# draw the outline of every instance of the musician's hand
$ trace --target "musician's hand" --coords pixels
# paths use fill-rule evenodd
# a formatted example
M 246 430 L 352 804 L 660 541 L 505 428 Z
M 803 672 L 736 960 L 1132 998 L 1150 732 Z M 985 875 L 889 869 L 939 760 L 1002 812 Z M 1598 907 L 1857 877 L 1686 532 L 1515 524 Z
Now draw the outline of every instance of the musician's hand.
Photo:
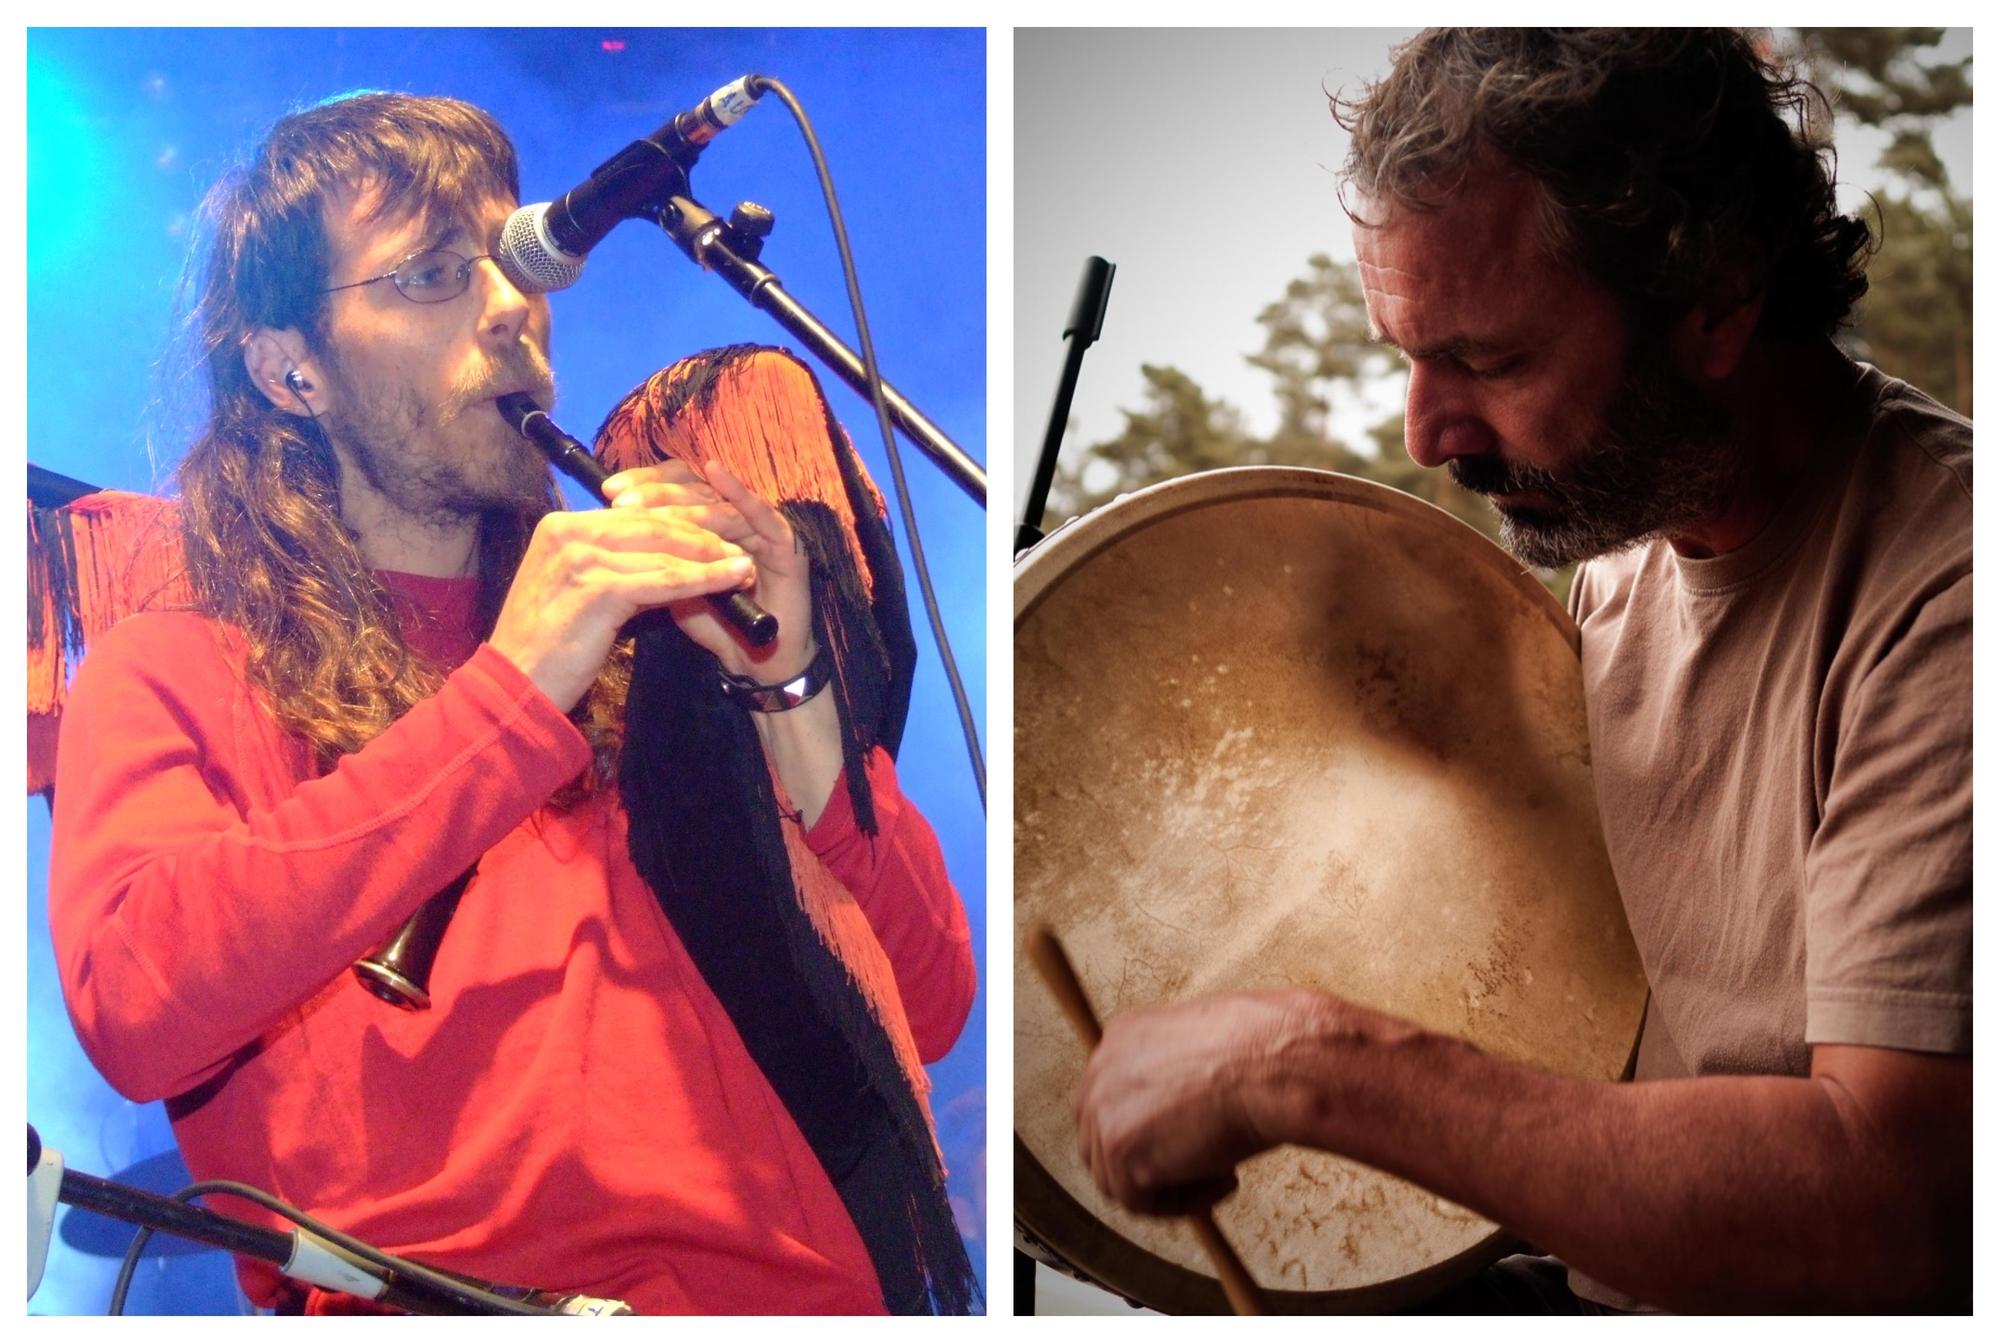
M 1280 1059 L 1312 995 L 1294 992 L 1224 994 L 1112 1017 L 1084 1075 L 1077 1106 L 1079 1153 L 1099 1188 L 1115 1201 L 1140 1212 L 1182 1212 L 1211 1203 L 1234 1188 L 1233 1167 L 1276 1143 L 1259 1105 L 1273 1062 Z
M 746 526 L 735 509 L 689 477 L 649 496 L 652 506 L 551 512 L 539 522 L 514 577 L 490 641 L 566 712 L 578 702 L 595 679 L 621 627 L 638 612 L 752 585 L 757 567 L 746 547 L 729 538 Z
M 606 484 L 615 509 L 677 509 L 692 504 L 713 505 L 700 517 L 719 539 L 741 548 L 756 564 L 755 584 L 748 590 L 779 622 L 778 638 L 763 648 L 753 647 L 703 600 L 676 601 L 671 609 L 680 628 L 695 642 L 715 655 L 724 670 L 768 684 L 789 681 L 804 672 L 812 657 L 810 567 L 783 512 L 755 496 L 720 462 L 706 465 L 706 486 L 687 465 L 675 460 L 616 474 Z

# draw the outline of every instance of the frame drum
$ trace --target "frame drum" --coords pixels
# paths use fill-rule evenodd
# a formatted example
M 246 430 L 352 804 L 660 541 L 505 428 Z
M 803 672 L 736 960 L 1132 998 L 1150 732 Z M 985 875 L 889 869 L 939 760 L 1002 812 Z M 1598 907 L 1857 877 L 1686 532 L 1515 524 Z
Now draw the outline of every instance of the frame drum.
M 1552 596 L 1499 547 L 1445 511 L 1369 481 L 1299 468 L 1255 467 L 1201 473 L 1142 490 L 1056 531 L 1017 565 L 1015 587 L 1015 926 L 1046 922 L 1060 935 L 1099 1014 L 1229 989 L 1315 987 L 1470 1041 L 1491 1053 L 1581 1078 L 1619 1079 L 1634 1049 L 1647 989 L 1601 838 L 1593 791 L 1575 627 Z M 1423 1298 L 1498 1257 L 1511 1239 L 1488 1221 L 1410 1184 L 1338 1157 L 1286 1146 L 1248 1161 L 1215 1216 L 1278 1311 L 1379 1310 Z M 1077 1156 L 1073 1108 L 1085 1052 L 1023 955 L 1016 955 L 1016 1214 L 1024 1239 L 1040 1256 L 1143 1304 L 1178 1314 L 1227 1310 L 1220 1286 L 1182 1221 L 1131 1215 L 1099 1196 Z

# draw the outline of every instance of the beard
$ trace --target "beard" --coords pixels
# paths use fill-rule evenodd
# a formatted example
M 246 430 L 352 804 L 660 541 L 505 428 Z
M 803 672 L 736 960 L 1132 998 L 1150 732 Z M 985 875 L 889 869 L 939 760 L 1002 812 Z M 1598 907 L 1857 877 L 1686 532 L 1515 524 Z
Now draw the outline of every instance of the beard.
M 407 383 L 368 386 L 338 360 L 330 369 L 339 380 L 338 410 L 325 416 L 328 434 L 367 485 L 402 514 L 424 526 L 449 527 L 493 511 L 540 514 L 551 504 L 553 485 L 549 464 L 538 451 L 504 422 L 491 399 L 506 389 L 527 385 L 544 407 L 553 402 L 554 378 L 544 355 L 524 344 L 519 355 L 461 376 L 438 401 L 427 402 Z
M 1508 463 L 1497 457 L 1459 457 L 1447 464 L 1453 481 L 1480 495 L 1536 493 L 1552 502 L 1544 508 L 1499 507 L 1501 542 L 1525 564 L 1550 569 L 1618 551 L 1712 518 L 1721 511 L 1737 481 L 1737 451 L 1727 437 L 1728 415 L 1674 365 L 1662 347 L 1650 342 L 1628 355 L 1626 369 L 1604 412 L 1600 427 L 1559 471 Z

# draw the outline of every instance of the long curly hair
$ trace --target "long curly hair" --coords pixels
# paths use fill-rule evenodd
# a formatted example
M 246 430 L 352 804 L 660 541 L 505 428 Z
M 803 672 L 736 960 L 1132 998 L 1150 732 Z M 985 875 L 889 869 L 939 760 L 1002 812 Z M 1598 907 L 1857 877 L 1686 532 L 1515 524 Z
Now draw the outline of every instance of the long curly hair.
M 1747 266 L 1762 286 L 1762 332 L 1790 340 L 1832 333 L 1866 290 L 1865 265 L 1873 243 L 1866 223 L 1837 211 L 1833 152 L 1820 130 L 1826 103 L 1818 88 L 1769 61 L 1745 35 L 1732 29 L 1429 29 L 1396 49 L 1392 72 L 1353 99 L 1332 96 L 1333 115 L 1352 135 L 1343 175 L 1343 202 L 1359 227 L 1375 227 L 1394 209 L 1436 210 L 1453 195 L 1485 153 L 1526 172 L 1542 186 L 1544 241 L 1554 256 L 1571 261 L 1623 299 L 1630 313 L 1655 322 L 1671 320 L 1709 296 L 1730 269 Z
M 321 770 L 358 748 L 439 686 L 443 674 L 404 644 L 387 591 L 369 569 L 340 513 L 339 470 L 331 444 L 316 420 L 276 409 L 252 383 L 242 357 L 244 343 L 257 328 L 298 329 L 314 347 L 325 349 L 331 257 L 324 207 L 333 193 L 367 187 L 373 205 L 366 222 L 462 217 L 495 194 L 518 199 L 518 162 L 512 142 L 487 112 L 455 99 L 365 91 L 336 97 L 281 118 L 245 163 L 226 174 L 206 197 L 201 214 L 205 241 L 183 282 L 183 370 L 206 388 L 205 422 L 178 467 L 182 540 L 198 609 L 238 629 L 248 643 L 248 676 L 265 694 L 281 727 L 306 743 Z M 481 632 L 490 631 L 538 518 L 560 504 L 552 482 L 539 506 L 520 512 L 493 510 L 482 517 L 478 545 Z M 614 776 L 626 655 L 615 659 L 574 715 L 589 735 L 599 759 L 588 777 L 602 783 Z

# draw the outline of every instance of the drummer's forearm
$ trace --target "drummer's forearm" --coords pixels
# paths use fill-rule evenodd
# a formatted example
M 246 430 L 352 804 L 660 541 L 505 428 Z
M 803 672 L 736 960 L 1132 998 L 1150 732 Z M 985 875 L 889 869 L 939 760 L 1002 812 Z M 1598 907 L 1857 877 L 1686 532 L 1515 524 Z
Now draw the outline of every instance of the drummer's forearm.
M 1895 1187 L 1837 1097 L 1821 1078 L 1735 1077 L 1625 1084 L 1576 1081 L 1494 1058 L 1465 1043 L 1343 1004 L 1329 1003 L 1317 1021 L 1271 1060 L 1254 1086 L 1253 1112 L 1268 1137 L 1341 1153 L 1406 1178 L 1491 1218 L 1591 1276 L 1659 1307 L 1680 1310 L 1880 1309 L 1940 1290 L 1952 1276 L 1949 1264 L 1925 1266 L 1921 1240 L 1939 1241 L 1935 1227 L 1910 1226 L 1908 1190 Z

